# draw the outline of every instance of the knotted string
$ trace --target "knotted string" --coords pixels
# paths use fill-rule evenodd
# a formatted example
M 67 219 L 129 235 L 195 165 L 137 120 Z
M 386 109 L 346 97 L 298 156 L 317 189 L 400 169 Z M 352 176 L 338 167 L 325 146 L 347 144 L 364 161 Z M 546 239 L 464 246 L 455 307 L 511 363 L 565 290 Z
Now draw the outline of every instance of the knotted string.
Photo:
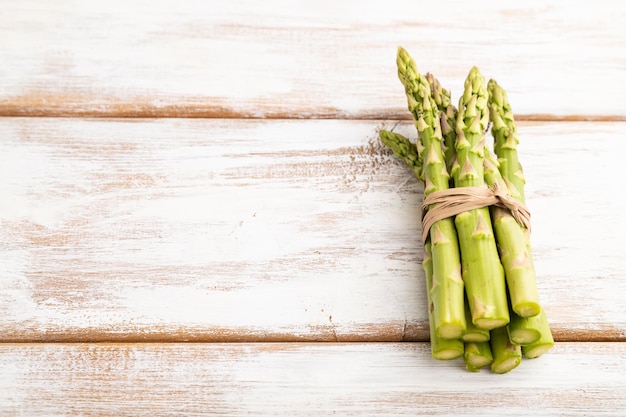
M 466 187 L 452 188 L 433 192 L 425 197 L 421 207 L 422 221 L 422 241 L 425 242 L 428 236 L 431 226 L 438 221 L 471 210 L 491 206 L 495 206 L 507 209 L 520 226 L 530 230 L 530 213 L 527 207 L 496 184 L 491 188 L 480 187 Z

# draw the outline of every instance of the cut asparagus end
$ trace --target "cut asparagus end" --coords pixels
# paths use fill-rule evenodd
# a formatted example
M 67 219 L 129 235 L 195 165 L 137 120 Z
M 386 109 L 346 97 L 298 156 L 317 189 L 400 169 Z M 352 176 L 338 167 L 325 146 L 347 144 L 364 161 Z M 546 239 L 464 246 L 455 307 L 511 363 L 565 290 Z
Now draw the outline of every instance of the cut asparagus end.
M 509 320 L 507 316 L 507 318 L 479 318 L 474 320 L 474 323 L 478 328 L 486 330 L 491 330 L 502 327 L 508 324 Z
M 467 342 L 484 342 L 489 340 L 490 335 L 489 330 L 481 329 L 475 326 L 472 320 L 469 304 L 466 298 L 464 305 L 466 320 L 466 330 L 461 339 L 462 341 Z
M 437 332 L 438 336 L 444 339 L 459 339 L 464 335 L 465 329 L 463 325 L 459 323 L 458 324 L 450 323 L 445 323 L 447 324 L 442 324 L 437 327 Z
M 554 347 L 554 342 L 548 342 L 544 343 L 536 343 L 526 346 L 522 346 L 522 350 L 525 357 L 529 359 L 533 359 L 537 358 L 550 350 Z
M 509 339 L 509 335 L 505 327 L 502 327 L 491 330 L 490 345 L 494 361 L 491 365 L 492 372 L 498 374 L 506 373 L 514 369 L 521 363 L 522 355 L 521 346 L 512 344 Z
M 468 361 L 472 364 L 467 366 L 471 366 L 476 369 L 479 369 L 483 367 L 489 366 L 492 364 L 493 360 L 483 356 L 471 354 L 472 355 L 469 355 Z
M 498 374 L 503 374 L 509 372 L 517 367 L 521 362 L 521 357 L 511 357 L 497 362 L 495 361 L 492 363 L 491 368 L 492 372 Z
M 503 295 L 494 296 L 494 294 L 489 294 L 488 290 L 483 287 L 478 289 L 473 285 L 474 296 L 469 297 L 469 287 L 468 290 L 468 298 L 470 301 L 470 309 L 472 316 L 472 323 L 480 329 L 489 330 L 508 325 L 510 319 L 509 314 L 508 303 L 504 286 L 504 276 L 498 286 L 502 288 Z M 482 292 L 481 296 L 485 298 L 490 297 L 498 305 L 488 304 L 483 302 L 480 297 L 475 294 L 479 291 Z
M 533 318 L 530 320 L 537 320 L 539 324 L 535 326 L 540 333 L 540 338 L 536 342 L 523 346 L 522 349 L 524 356 L 531 359 L 539 357 L 551 349 L 554 345 L 554 341 L 545 311 L 543 309 L 537 319 Z
M 483 342 L 477 343 L 472 342 L 468 343 L 465 343 L 464 361 L 467 369 L 471 371 L 478 370 L 483 367 L 489 366 L 493 363 L 493 358 L 490 346 L 488 342 Z
M 510 341 L 515 344 L 520 345 L 527 345 L 535 342 L 539 340 L 541 336 L 541 329 L 545 326 L 544 321 L 544 315 L 542 313 L 532 317 L 522 317 L 511 311 L 511 320 L 507 328 Z
M 513 331 L 509 331 L 509 336 L 510 340 L 513 344 L 520 345 L 527 345 L 531 344 L 535 342 L 539 339 L 541 335 L 539 331 L 535 329 L 517 329 Z
M 470 306 L 473 324 L 478 328 L 486 330 L 490 330 L 504 326 L 508 324 L 510 320 L 509 312 L 506 303 L 506 295 L 502 297 L 505 301 L 499 300 L 502 304 L 499 309 L 496 305 L 490 305 L 482 302 L 475 294 L 471 299 L 472 301 Z
M 478 329 L 476 328 L 471 331 L 464 334 L 461 338 L 462 341 L 467 342 L 485 342 L 489 341 L 489 331 L 484 329 Z
M 467 363 L 466 362 L 466 367 L 467 369 L 471 368 L 477 370 L 475 371 L 480 371 L 481 368 L 489 366 L 493 363 L 490 361 L 486 358 L 485 358 L 478 356 L 474 356 L 467 360 L 474 362 L 476 364 L 474 365 Z
M 459 340 L 454 340 L 454 342 L 459 342 L 459 344 L 455 344 L 455 346 L 451 346 L 446 348 L 441 348 L 438 350 L 432 350 L 432 358 L 439 360 L 452 360 L 460 357 L 464 354 L 463 346 L 462 342 L 458 341 Z
M 541 312 L 541 308 L 539 304 L 535 302 L 525 302 L 512 306 L 515 313 L 522 317 L 532 317 L 536 316 Z

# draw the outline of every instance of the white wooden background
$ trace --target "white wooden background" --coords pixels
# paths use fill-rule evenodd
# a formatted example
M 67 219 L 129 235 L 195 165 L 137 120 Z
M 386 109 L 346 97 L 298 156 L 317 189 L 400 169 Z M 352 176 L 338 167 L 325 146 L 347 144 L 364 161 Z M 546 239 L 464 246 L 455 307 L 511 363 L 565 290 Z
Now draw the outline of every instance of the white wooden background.
M 620 189 L 626 128 L 626 7 L 614 2 L 431 2 L 396 0 L 383 2 L 177 1 L 48 2 L 3 0 L 0 10 L 0 415 L 377 415 L 624 415 L 626 411 L 626 236 Z M 394 65 L 398 44 L 413 54 L 421 70 L 435 73 L 456 99 L 472 64 L 506 88 L 517 118 L 533 226 L 532 241 L 540 294 L 558 344 L 553 351 L 504 375 L 466 373 L 460 361 L 442 362 L 430 359 L 419 224 L 422 185 L 377 140 L 378 129 L 391 128 L 415 137 Z

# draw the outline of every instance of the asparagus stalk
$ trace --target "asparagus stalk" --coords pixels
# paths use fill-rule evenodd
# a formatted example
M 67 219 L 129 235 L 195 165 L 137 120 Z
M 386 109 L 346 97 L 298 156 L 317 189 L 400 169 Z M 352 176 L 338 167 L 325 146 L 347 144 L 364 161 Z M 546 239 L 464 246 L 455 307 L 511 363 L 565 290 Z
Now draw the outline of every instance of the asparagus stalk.
M 544 310 L 542 309 L 539 315 L 537 316 L 539 321 L 536 328 L 540 331 L 540 338 L 536 341 L 527 345 L 522 346 L 523 355 L 527 358 L 531 359 L 539 357 L 554 347 L 554 340 L 550 329 L 548 320 Z
M 442 338 L 437 334 L 434 322 L 434 305 L 432 299 L 433 275 L 433 262 L 431 254 L 431 243 L 429 239 L 424 246 L 424 258 L 422 264 L 425 273 L 427 290 L 429 326 L 430 330 L 431 352 L 433 358 L 443 360 L 455 359 L 463 354 L 464 347 L 461 341 L 453 339 L 446 339 Z M 381 130 L 379 134 L 382 142 L 393 151 L 395 155 L 409 166 L 413 171 L 418 179 L 423 178 L 422 165 L 421 159 L 418 158 L 417 147 L 407 138 L 397 133 L 385 130 Z
M 419 158 L 416 146 L 407 138 L 397 133 L 385 130 L 380 130 L 379 135 L 381 140 L 394 154 L 397 157 L 409 166 L 415 174 L 416 178 L 423 181 L 422 164 L 422 160 Z
M 511 311 L 511 320 L 507 328 L 508 333 L 511 343 L 522 346 L 531 344 L 539 340 L 541 336 L 540 327 L 540 315 L 525 318 L 518 315 Z
M 455 164 L 456 157 L 455 144 L 457 135 L 455 129 L 458 112 L 457 108 L 452 104 L 450 91 L 443 88 L 438 79 L 431 73 L 427 73 L 426 77 L 431 89 L 432 96 L 439 110 L 440 120 L 444 142 L 444 155 L 446 162 L 446 166 L 450 172 Z M 466 353 L 467 351 L 468 343 L 480 343 L 489 341 L 489 330 L 479 328 L 473 323 L 468 301 L 466 298 L 464 307 L 466 319 L 466 331 L 460 339 L 466 343 Z M 468 368 L 477 368 L 476 364 L 467 363 L 467 357 L 466 364 Z M 479 369 L 471 369 L 476 371 Z
M 510 211 L 504 208 L 494 206 L 490 208 L 500 259 L 504 269 L 511 306 L 513 311 L 521 317 L 529 317 L 539 315 L 540 307 L 535 272 L 523 228 L 513 217 Z M 509 191 L 498 168 L 498 162 L 486 147 L 484 162 L 484 174 L 486 183 L 492 188 Z
M 473 322 L 477 327 L 489 330 L 507 325 L 510 320 L 503 267 L 500 263 L 488 207 L 484 207 L 458 214 L 455 219 L 461 252 L 463 276 Z M 484 187 L 483 172 L 483 164 L 485 143 L 484 134 L 488 122 L 487 103 L 487 94 L 483 77 L 477 68 L 473 66 L 466 80 L 464 93 L 460 99 L 456 124 L 457 140 L 455 146 L 457 158 L 453 172 L 454 182 L 457 187 Z
M 431 250 L 431 244 L 428 240 L 424 246 L 424 258 L 422 264 L 425 274 L 427 288 L 428 310 L 431 350 L 431 354 L 434 359 L 443 360 L 451 360 L 462 356 L 464 351 L 464 343 L 457 339 L 444 339 L 437 334 L 434 319 L 434 308 L 432 296 L 433 278 L 433 260 Z
M 525 199 L 524 187 L 525 181 L 521 165 L 518 158 L 517 146 L 519 142 L 511 109 L 506 93 L 492 78 L 488 83 L 490 118 L 492 122 L 492 134 L 495 140 L 494 149 L 499 161 L 499 170 L 506 185 L 513 197 L 524 203 Z M 496 227 L 500 249 L 506 252 L 504 256 L 508 257 L 510 262 L 517 264 L 516 268 L 509 268 L 503 259 L 513 310 L 522 317 L 530 317 L 539 314 L 540 306 L 536 286 L 536 275 L 532 255 L 529 230 L 520 225 L 526 249 L 524 254 L 515 236 L 515 248 L 508 248 L 499 241 L 509 238 L 508 243 L 512 241 L 504 230 L 499 235 Z M 511 219 L 506 221 L 513 227 Z
M 491 330 L 490 343 L 491 350 L 493 357 L 493 361 L 491 365 L 492 372 L 499 374 L 506 373 L 514 369 L 521 363 L 522 357 L 521 347 L 510 342 L 507 331 L 505 327 L 501 327 Z
M 437 78 L 432 73 L 427 73 L 426 78 L 430 86 L 432 95 L 439 111 L 441 128 L 444 141 L 444 152 L 447 168 L 450 172 L 455 159 L 455 148 L 456 136 L 455 125 L 458 111 L 451 101 L 451 95 L 449 90 L 443 88 Z
M 495 140 L 494 149 L 499 161 L 499 169 L 512 195 L 521 202 L 525 204 L 525 177 L 518 157 L 517 146 L 519 142 L 516 130 L 514 118 L 506 92 L 498 84 L 495 80 L 491 79 L 488 83 L 490 117 L 492 124 L 492 134 Z M 548 351 L 554 346 L 554 341 L 546 314 L 540 306 L 538 313 L 535 306 L 530 309 L 522 304 L 515 308 L 515 302 L 512 301 L 514 311 L 523 316 L 531 316 L 534 312 L 539 315 L 521 320 L 514 319 L 509 329 L 516 333 L 515 328 L 523 326 L 531 327 L 539 332 L 540 336 L 537 341 L 522 346 L 522 352 L 526 358 L 536 358 Z M 530 240 L 530 230 L 523 228 L 528 258 L 528 265 L 532 272 L 532 278 L 528 278 L 527 287 L 535 285 L 536 279 Z
M 508 183 L 508 186 L 514 196 L 524 203 L 525 199 L 525 191 L 524 193 L 525 180 L 522 168 L 518 158 L 517 146 L 519 141 L 516 130 L 513 114 L 505 91 L 499 86 L 495 80 L 490 79 L 488 83 L 488 99 L 490 115 L 490 119 L 492 123 L 492 134 L 495 140 L 494 146 L 494 150 L 500 161 L 500 168 L 502 175 Z
M 493 363 L 493 356 L 489 342 L 466 342 L 464 348 L 464 353 L 463 357 L 466 365 L 466 369 L 473 372 L 478 372 L 482 367 L 489 366 Z
M 471 313 L 469 308 L 469 304 L 466 299 L 465 307 L 466 321 L 466 330 L 461 339 L 464 342 L 484 342 L 489 341 L 490 335 L 489 330 L 478 328 L 472 321 Z
M 458 339 L 464 333 L 466 326 L 464 308 L 464 285 L 461 273 L 461 264 L 457 234 L 453 219 L 447 218 L 433 224 L 429 231 L 432 254 L 433 272 L 432 290 L 434 325 L 438 336 L 449 339 Z M 443 141 L 438 110 L 432 98 L 430 87 L 427 81 L 419 72 L 415 63 L 406 50 L 399 47 L 397 57 L 398 76 L 405 90 L 409 110 L 413 116 L 418 133 L 418 156 L 421 154 L 425 197 L 433 192 L 448 189 L 450 177 L 446 168 L 443 152 Z

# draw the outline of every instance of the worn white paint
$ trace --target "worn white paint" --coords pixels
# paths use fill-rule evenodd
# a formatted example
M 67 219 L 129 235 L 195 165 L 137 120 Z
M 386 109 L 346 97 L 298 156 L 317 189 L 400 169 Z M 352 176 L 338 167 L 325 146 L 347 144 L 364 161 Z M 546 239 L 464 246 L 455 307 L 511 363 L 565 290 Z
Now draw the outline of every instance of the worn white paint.
M 192 1 L 136 0 L 93 2 L 25 0 L 0 2 L 0 378 L 0 416 L 249 415 L 568 415 L 621 416 L 626 414 L 625 388 L 626 292 L 626 229 L 619 189 L 623 166 L 620 144 L 625 136 L 623 61 L 626 52 L 625 5 L 606 0 L 558 2 L 421 2 L 394 0 L 384 2 Z M 377 141 L 377 129 L 409 117 L 395 67 L 396 46 L 406 46 L 422 70 L 435 73 L 456 99 L 469 67 L 475 65 L 506 88 L 518 119 L 546 119 L 550 122 L 520 124 L 521 154 L 528 181 L 528 204 L 533 215 L 533 248 L 541 298 L 558 344 L 548 355 L 525 362 L 510 375 L 465 372 L 460 361 L 439 362 L 430 358 L 428 343 L 354 343 L 428 339 L 418 217 L 422 186 Z M 75 116 L 140 116 L 160 119 L 88 119 Z M 413 136 L 410 123 L 396 128 Z M 165 343 L 182 341 L 255 343 Z M 41 116 L 74 116 L 66 120 Z M 351 341 L 318 344 L 311 341 Z
M 418 209 L 422 186 L 377 140 L 377 129 L 395 122 L 373 121 L 173 119 L 153 120 L 106 120 L 7 118 L 0 121 L 1 220 L 3 228 L 0 256 L 4 275 L 0 283 L 2 340 L 299 340 L 426 340 L 427 334 Z M 559 340 L 622 339 L 626 336 L 626 315 L 623 247 L 626 235 L 618 198 L 609 197 L 610 178 L 620 177 L 620 154 L 615 151 L 615 138 L 624 135 L 626 123 L 558 123 L 520 123 L 521 157 L 528 179 L 527 195 L 533 222 L 533 244 L 541 298 Z M 407 135 L 414 135 L 411 124 L 396 127 Z M 594 167 L 583 173 L 573 171 L 574 167 Z
M 504 413 L 521 416 L 623 416 L 626 411 L 626 380 L 622 377 L 626 371 L 626 343 L 560 343 L 549 353 L 537 359 L 525 360 L 509 374 L 496 375 L 485 369 L 478 373 L 466 372 L 460 360 L 445 362 L 431 359 L 428 343 L 401 344 L 301 344 L 258 344 L 60 344 L 0 345 L 0 415 L 57 416 L 83 415 L 98 416 L 209 415 L 302 416 L 355 415 L 500 416 Z
M 416 59 L 422 71 L 432 71 L 457 98 L 470 67 L 477 64 L 487 77 L 495 77 L 510 92 L 517 114 L 546 114 L 562 117 L 576 115 L 625 117 L 622 99 L 626 94 L 622 57 L 626 55 L 626 32 L 622 29 L 626 11 L 624 3 L 612 1 L 529 1 L 513 5 L 496 1 L 480 3 L 453 1 L 424 3 L 407 0 L 364 3 L 360 2 L 218 1 L 110 1 L 101 5 L 92 2 L 24 0 L 2 2 L 2 21 L 0 25 L 0 55 L 3 63 L 0 78 L 0 114 L 21 115 L 91 115 L 298 117 L 407 117 L 401 86 L 396 77 L 395 59 L 396 47 L 403 44 Z

